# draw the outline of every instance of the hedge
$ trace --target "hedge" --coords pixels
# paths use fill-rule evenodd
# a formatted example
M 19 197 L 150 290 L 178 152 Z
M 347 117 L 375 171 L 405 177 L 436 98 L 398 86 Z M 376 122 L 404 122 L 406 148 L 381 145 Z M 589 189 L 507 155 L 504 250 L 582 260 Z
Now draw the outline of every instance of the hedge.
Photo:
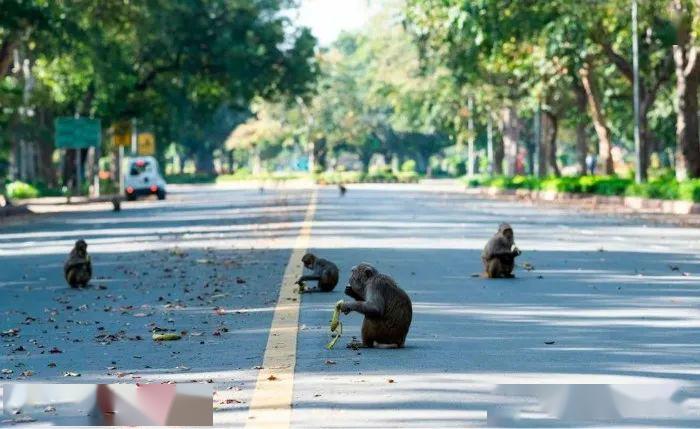
M 681 182 L 669 178 L 657 179 L 641 184 L 635 184 L 633 180 L 614 176 L 588 176 L 539 178 L 532 176 L 523 176 L 519 175 L 514 177 L 498 176 L 482 176 L 465 179 L 469 187 L 491 187 L 501 189 L 521 189 L 576 193 L 583 193 L 610 196 L 620 196 L 624 195 L 658 199 L 681 200 L 700 202 L 700 178 Z

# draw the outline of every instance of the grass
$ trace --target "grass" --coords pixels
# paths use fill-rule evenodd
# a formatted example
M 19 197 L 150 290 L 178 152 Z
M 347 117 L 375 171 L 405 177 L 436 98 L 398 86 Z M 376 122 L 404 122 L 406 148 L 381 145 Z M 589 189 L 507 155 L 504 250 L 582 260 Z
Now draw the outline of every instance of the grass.
M 643 184 L 635 184 L 633 180 L 614 176 L 595 176 L 555 177 L 539 178 L 532 176 L 516 176 L 512 177 L 500 176 L 479 176 L 465 180 L 469 187 L 489 187 L 501 189 L 522 189 L 574 193 L 580 193 L 610 196 L 635 196 L 647 198 L 700 202 L 700 179 L 696 179 L 679 182 L 672 178 L 665 177 L 655 179 Z

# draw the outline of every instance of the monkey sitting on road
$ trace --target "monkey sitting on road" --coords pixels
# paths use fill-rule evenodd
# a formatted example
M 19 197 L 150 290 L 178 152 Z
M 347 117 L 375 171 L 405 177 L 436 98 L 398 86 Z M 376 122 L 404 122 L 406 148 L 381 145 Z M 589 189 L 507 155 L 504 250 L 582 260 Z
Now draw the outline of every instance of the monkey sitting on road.
M 403 347 L 412 319 L 412 304 L 408 295 L 396 283 L 390 276 L 381 274 L 372 266 L 366 263 L 362 263 L 353 268 L 349 282 L 349 286 L 345 288 L 345 293 L 356 300 L 355 302 L 343 302 L 340 306 L 340 310 L 345 314 L 355 311 L 364 315 L 362 330 L 362 344 L 350 343 L 348 347 L 374 347 L 375 343 L 381 345 L 395 346 L 399 348 Z
M 90 256 L 87 253 L 87 244 L 83 239 L 76 241 L 74 248 L 71 251 L 67 260 L 64 265 L 64 275 L 67 282 L 70 286 L 74 288 L 87 286 L 92 276 L 92 269 Z
M 117 212 L 121 210 L 121 198 L 119 197 L 114 197 L 112 200 L 113 207 L 113 211 Z
M 306 268 L 312 271 L 312 275 L 302 275 L 296 282 L 300 287 L 300 292 L 311 292 L 318 291 L 329 292 L 333 290 L 338 283 L 339 275 L 339 270 L 335 264 L 325 259 L 319 258 L 310 253 L 306 253 L 302 258 L 303 263 Z M 303 287 L 304 281 L 317 281 L 317 287 L 309 289 Z
M 347 189 L 343 184 L 339 184 L 338 186 L 340 195 L 341 197 L 344 196 L 347 191 Z
M 512 273 L 515 265 L 515 258 L 521 254 L 520 250 L 514 245 L 514 237 L 512 227 L 506 223 L 502 223 L 499 227 L 498 231 L 487 243 L 483 251 L 481 256 L 484 267 L 484 276 L 488 278 L 514 278 Z

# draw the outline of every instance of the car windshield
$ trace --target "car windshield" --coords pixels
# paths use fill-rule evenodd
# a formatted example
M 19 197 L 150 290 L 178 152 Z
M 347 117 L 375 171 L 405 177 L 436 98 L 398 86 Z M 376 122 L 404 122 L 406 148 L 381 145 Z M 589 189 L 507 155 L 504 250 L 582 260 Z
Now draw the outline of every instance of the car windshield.
M 151 172 L 152 170 L 152 166 L 150 162 L 148 161 L 139 160 L 131 164 L 130 175 L 134 176 L 147 172 Z

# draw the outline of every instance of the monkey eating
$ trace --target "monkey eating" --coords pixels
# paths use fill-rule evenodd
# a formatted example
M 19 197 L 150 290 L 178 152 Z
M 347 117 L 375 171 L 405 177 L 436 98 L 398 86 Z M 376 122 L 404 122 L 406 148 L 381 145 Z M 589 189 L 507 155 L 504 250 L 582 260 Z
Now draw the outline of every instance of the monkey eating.
M 513 271 L 515 264 L 515 258 L 521 254 L 520 250 L 514 245 L 514 236 L 512 227 L 506 223 L 502 223 L 499 227 L 498 231 L 487 243 L 483 251 L 481 256 L 484 267 L 484 277 L 491 278 L 514 278 Z
M 400 288 L 390 276 L 379 273 L 376 268 L 366 263 L 362 263 L 353 268 L 345 293 L 357 301 L 339 303 L 339 309 L 345 314 L 355 311 L 364 315 L 361 333 L 362 337 L 362 344 L 351 343 L 347 346 L 354 348 L 359 347 L 373 348 L 375 345 L 403 347 L 412 319 L 412 303 L 405 291 Z
M 306 253 L 302 258 L 303 265 L 313 273 L 309 275 L 303 275 L 294 283 L 300 286 L 299 292 L 311 292 L 318 291 L 329 292 L 333 290 L 338 283 L 339 275 L 339 270 L 335 264 L 323 258 L 318 258 L 314 255 L 310 253 Z M 304 281 L 317 281 L 317 288 L 305 288 Z
M 92 272 L 91 259 L 87 252 L 87 243 L 81 239 L 75 242 L 74 248 L 71 251 L 67 260 L 64 265 L 64 275 L 67 282 L 72 288 L 84 287 L 88 284 L 92 276 Z

